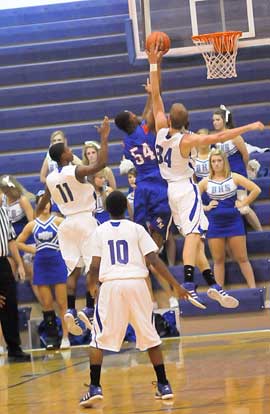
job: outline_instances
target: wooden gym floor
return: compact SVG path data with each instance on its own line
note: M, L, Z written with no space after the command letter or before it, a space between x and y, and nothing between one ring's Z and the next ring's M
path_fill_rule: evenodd
M87 347L76 347L71 350L51 352L37 351L32 353L32 363L8 364L2 357L0 369L0 414L75 414L89 411L94 414L154 414L158 413L201 414L270 414L270 330L245 333L185 337L181 339L169 339L164 341L163 347L168 376L173 387L175 397L172 403L165 403L154 399L154 389L152 383L155 377L147 357L147 353L139 353L129 344L124 346L120 354L109 354L105 356L102 377L104 397L103 405L93 409L83 409L78 406L79 397L87 390L85 384L89 383L88 358Z

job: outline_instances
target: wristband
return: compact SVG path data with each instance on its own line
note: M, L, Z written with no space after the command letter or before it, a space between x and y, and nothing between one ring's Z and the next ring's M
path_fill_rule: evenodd
M158 69L158 67L157 63L152 64L154 63L150 64L150 72L156 72Z

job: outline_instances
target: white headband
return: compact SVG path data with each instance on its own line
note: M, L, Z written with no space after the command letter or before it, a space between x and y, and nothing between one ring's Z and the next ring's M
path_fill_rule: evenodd
M15 188L15 186L10 179L10 177L9 176L5 176L2 180L2 184L11 188Z
M226 105L220 105L220 109L224 111L225 111L225 119L226 123L228 123L230 112L225 106Z

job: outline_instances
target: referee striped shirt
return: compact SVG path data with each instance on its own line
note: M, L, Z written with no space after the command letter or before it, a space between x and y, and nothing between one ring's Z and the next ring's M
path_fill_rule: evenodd
M7 257L9 252L8 242L15 239L16 238L16 234L12 225L10 221L6 210L4 207L0 207L0 257Z

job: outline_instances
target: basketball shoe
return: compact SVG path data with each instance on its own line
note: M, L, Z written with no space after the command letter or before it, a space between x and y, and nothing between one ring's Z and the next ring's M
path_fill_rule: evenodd
M90 330L92 329L92 326L94 314L94 308L90 308L86 307L79 311L78 314L78 318L82 321L83 321L86 327Z
M156 385L157 388L156 389L155 398L164 400L171 399L175 396L174 395L173 393L170 385L169 382L166 384L162 384L158 382L153 384Z
M76 309L68 309L64 316L64 319L67 326L68 331L72 334L76 336L82 335L83 331L81 327L77 316L77 312Z
M102 390L101 386L97 386L90 384L89 390L81 399L79 405L83 407L91 407L96 403L97 403L104 399L103 398Z
M213 284L208 290L207 293L208 297L219 302L222 307L229 308L235 308L239 306L239 301L235 298L229 295L227 292L223 290L221 286L217 284Z
M196 287L195 283L191 282L186 282L181 285L190 293L191 296L189 300L191 304L201 309L206 309L206 307L199 297L196 291Z

